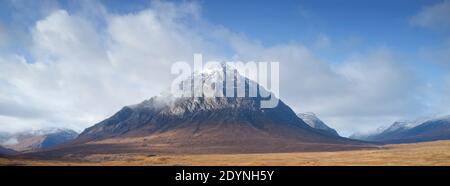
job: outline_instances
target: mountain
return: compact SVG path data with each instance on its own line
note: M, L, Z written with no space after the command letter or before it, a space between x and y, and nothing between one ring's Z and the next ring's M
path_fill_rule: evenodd
M48 148L61 144L74 139L78 136L78 133L72 130L68 129L50 128L46 128L48 129L35 130L4 135L2 141L1 140L2 145L8 148L12 149L16 151L31 151Z
M0 156L11 155L16 154L17 152L13 150L0 146Z
M268 152L318 151L340 150L368 147L367 143L349 139L330 134L318 129L312 128L296 115L290 107L280 100L278 105L274 108L261 108L262 96L252 97L247 96L241 97L176 97L171 94L166 93L159 96L153 97L138 104L126 106L110 117L84 130L76 140L59 148L40 154L46 156L64 156L68 154L78 155L85 154L116 153L158 153L162 154L193 153L233 153ZM220 78L234 72L224 68L222 69L195 74L183 82L192 82L192 79L199 78L204 82L211 81L225 84ZM245 82L248 88L255 83L235 73L233 89L236 93L236 85ZM260 87L258 91L268 91Z
M428 118L424 118L412 121L403 121L395 122L390 126L384 130L380 132L374 134L363 136L353 136L353 138L362 140L375 141L387 143L410 143L428 141L441 140L445 140L450 139L450 116L443 117L435 118L432 119Z
M326 132L331 135L338 136L340 136L339 135L336 130L328 126L322 121L313 113L309 112L305 113L299 113L296 115L300 118L307 124L311 127Z
M350 139L364 140L367 141L375 141L372 138L377 135L383 132L388 127L383 126L378 128L374 131L362 132L356 132L349 136Z

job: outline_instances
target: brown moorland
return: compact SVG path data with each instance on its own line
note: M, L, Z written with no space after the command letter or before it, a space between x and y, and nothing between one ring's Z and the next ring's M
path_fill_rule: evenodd
M378 149L372 149L345 151L327 152L306 152L284 153L267 153L245 154L194 154L184 155L180 154L174 155L157 155L135 154L95 154L84 157L82 160L44 160L30 159L0 158L0 165L29 165L33 166L56 165L67 165L71 166L84 165L107 166L146 165L144 166L161 165L211 165L240 166L248 165L255 166L260 165L264 166L273 165L290 166L321 165L341 165L345 166L352 165L374 165L391 166L395 165L408 166L422 166L450 165L450 140L441 141L407 144L400 144L380 146Z

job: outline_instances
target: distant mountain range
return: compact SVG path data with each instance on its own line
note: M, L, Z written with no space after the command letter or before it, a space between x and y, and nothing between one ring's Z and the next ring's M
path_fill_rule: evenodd
M390 126L385 129L376 132L363 135L359 134L353 134L350 138L369 141L374 141L388 143L410 143L428 141L441 140L445 140L450 139L450 116L444 116L446 117L432 118L422 118L417 120L411 121L401 121L395 122Z
M11 149L10 149L0 146L0 156L11 155L13 155L17 153L17 152Z
M310 116L308 122L313 122L311 127L295 114L292 109L281 100L276 108L261 108L260 103L264 98L258 96L254 97L174 97L170 94L164 94L144 101L138 104L124 107L112 116L84 130L77 139L56 149L38 154L45 156L53 155L58 156L69 154L122 153L168 153L172 154L183 153L234 153L267 152L318 151L340 150L371 147L371 144L338 136L335 132L317 119ZM234 70L224 69L217 69L206 73L194 74L192 78L201 78L205 81L217 81L214 83L225 83L217 80L224 74L218 72L234 73ZM244 82L248 85L256 83L235 73L235 86ZM260 87L258 91L268 91Z
M402 143L450 139L450 116L438 118L425 118L413 121L396 122L389 127L367 135L352 135L351 139L342 137L332 128L328 126L313 113L303 113L295 114L292 109L281 100L276 108L260 108L263 97L176 97L168 92L158 96L156 96L135 105L126 106L110 117L86 129L79 135L73 131L61 129L12 135L7 138L0 136L3 146L18 151L26 151L30 155L47 157L80 156L91 154L114 153L138 153L161 154L202 153L246 153L281 152L318 151L331 151L373 147L374 144L366 141L389 143ZM212 82L225 85L222 79L229 73L235 73L224 66L223 69L210 70L203 73L195 73L183 82L192 82L198 77L204 82ZM235 82L232 88L236 91L237 85L245 83L247 88L258 84L236 73L234 78ZM268 91L260 86L258 91Z
M299 113L296 115L300 118L307 124L311 127L325 132L331 135L338 136L340 136L339 135L336 130L332 128L327 125L317 117L314 113L310 112L306 112L308 113Z
M19 152L30 151L38 150L52 147L66 142L75 139L78 135L78 133L72 130L68 129L50 128L46 128L48 129L34 130L25 132L11 133L4 133L0 134L0 144L5 147Z

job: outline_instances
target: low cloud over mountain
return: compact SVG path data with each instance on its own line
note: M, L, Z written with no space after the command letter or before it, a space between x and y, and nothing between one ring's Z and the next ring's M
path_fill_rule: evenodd
M30 131L14 133L2 133L0 136L0 143L5 147L12 149L16 151L32 151L44 149L56 146L67 142L74 139L78 136L78 133L74 131L69 129L64 129L51 128L47 129L35 130Z

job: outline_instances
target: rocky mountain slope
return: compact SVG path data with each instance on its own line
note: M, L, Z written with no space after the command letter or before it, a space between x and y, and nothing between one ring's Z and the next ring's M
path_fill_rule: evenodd
M311 127L316 129L321 130L335 136L339 136L339 135L336 130L332 128L327 125L317 117L314 113L308 112L306 113L298 113L297 116L303 120L303 121Z
M52 154L69 154L130 153L233 153L266 152L319 151L340 150L367 147L367 143L340 137L318 129L312 128L301 119L282 101L274 108L260 108L262 97L175 97L170 94L164 94L144 101L138 104L124 107L112 116L84 130L75 141L62 148L52 150ZM231 71L223 69L200 74L194 74L194 78L202 78L202 81L215 81L215 83L224 83L220 78ZM234 85L245 82L247 86L255 82L253 82L237 74L233 80L237 81ZM267 91L261 86L258 91Z

